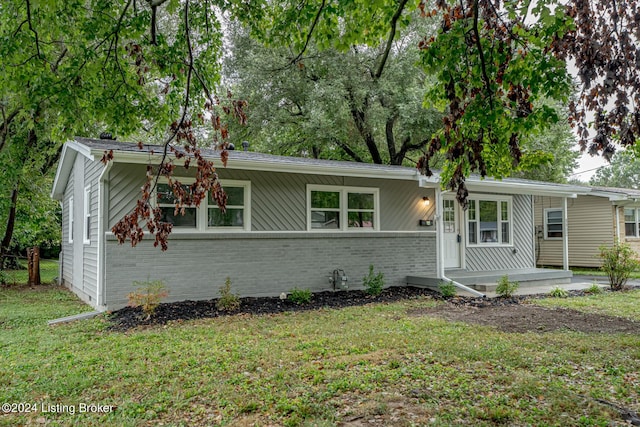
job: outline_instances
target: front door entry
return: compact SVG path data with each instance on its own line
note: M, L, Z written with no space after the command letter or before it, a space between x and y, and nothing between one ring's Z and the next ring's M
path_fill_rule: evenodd
M461 241L459 213L460 211L459 205L455 199L443 198L443 204L442 209L443 221L444 265L445 268L460 268L461 266L460 259Z

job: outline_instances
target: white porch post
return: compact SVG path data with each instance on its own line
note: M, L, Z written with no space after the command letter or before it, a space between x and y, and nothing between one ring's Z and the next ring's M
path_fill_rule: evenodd
M443 222L442 211L442 189L438 186L435 191L435 200L436 238L436 248L437 252L436 260L437 278L445 278L444 259Z
M620 243L621 239L620 220L620 208L619 206L614 204L615 214L616 228L615 226L616 232L616 238Z
M567 197L563 197L563 210L562 208L563 216L563 270L569 270L569 258L568 235L568 225L567 202Z

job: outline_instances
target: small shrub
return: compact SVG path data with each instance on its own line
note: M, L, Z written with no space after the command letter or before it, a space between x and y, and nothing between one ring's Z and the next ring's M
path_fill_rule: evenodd
M372 296L376 296L380 294L384 286L384 275L381 271L374 275L374 266L370 264L368 275L363 278L363 284L365 288L365 292Z
M568 291L560 287L554 287L549 293L550 296L556 298L565 298L569 295Z
M610 248L604 245L599 248L600 253L599 255L603 262L601 269L606 273L609 279L609 283L612 290L621 290L625 285L631 273L640 266L639 262L635 257L635 253L631 248L629 244L621 243L616 240L613 246Z
M519 283L515 281L509 281L508 276L504 275L499 279L497 288L496 289L496 293L501 297L508 298L513 296L515 292L519 287Z
M217 300L216 305L217 309L223 311L234 311L240 308L240 301L239 297L231 292L231 280L228 276L225 281L225 285L220 288L220 298Z
M450 298L456 295L456 287L450 282L440 282L439 286L439 290L443 297L448 298Z
M300 305L307 304L311 301L312 297L312 292L307 289L303 289L293 288L290 292L287 298L294 303Z
M584 293L594 295L598 295L602 293L603 292L601 287L596 283L593 283L590 287L584 290Z
M128 294L128 305L134 307L141 307L143 311L147 316L147 319L149 319L160 303L162 299L168 296L168 292L164 283L162 280L149 281L149 280L144 282L134 281L133 284L137 287L135 291Z
M3 286L8 284L9 280L9 275L4 270L0 270L0 285L2 285Z

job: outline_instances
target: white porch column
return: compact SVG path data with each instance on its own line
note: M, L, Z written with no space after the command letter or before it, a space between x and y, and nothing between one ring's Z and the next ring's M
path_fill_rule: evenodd
M435 191L435 209L436 231L436 247L437 251L436 262L437 277L441 278L445 277L444 260L443 222L442 209L442 189L438 186Z
M619 206L614 204L615 214L616 228L615 226L616 232L616 238L619 243L621 240L620 220L620 208Z
M569 270L569 258L568 235L568 224L567 201L567 197L563 197L563 207L562 211L563 215L563 270Z

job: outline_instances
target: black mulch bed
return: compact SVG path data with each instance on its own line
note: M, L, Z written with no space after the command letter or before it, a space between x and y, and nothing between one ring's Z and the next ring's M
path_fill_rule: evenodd
M109 319L112 324L110 329L116 331L125 331L139 326L152 325L163 325L170 321L217 317L229 315L244 314L273 314L285 312L304 311L326 308L338 308L363 305L371 303L384 303L427 296L436 299L444 299L439 293L429 289L408 286L387 288L379 295L374 297L361 290L337 291L329 291L314 293L310 303L304 304L297 304L288 300L283 300L278 297L251 297L241 298L241 304L238 310L231 312L218 310L216 306L216 299L201 301L186 301L160 304L148 320L140 308L126 307L111 313ZM450 304L480 307L518 304L527 299L547 296L543 295L530 296L516 296L509 298L487 298L465 297L456 296L447 300ZM582 291L570 291L570 296L576 296L583 295Z

